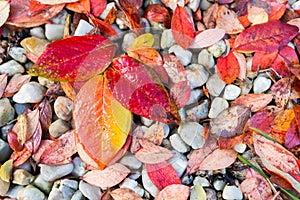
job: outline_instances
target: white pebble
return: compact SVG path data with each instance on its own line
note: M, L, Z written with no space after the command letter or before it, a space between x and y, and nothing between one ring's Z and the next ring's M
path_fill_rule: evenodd
M207 100L204 100L201 104L186 110L186 114L189 116L191 115L195 116L197 120L202 119L203 119L207 118L208 114L208 110L209 100L205 99Z
M188 163L186 156L176 151L175 150L175 155L168 160L168 164L169 162L173 168L174 168L180 178L183 175L187 167Z
M256 93L263 93L269 89L271 85L271 80L265 77L260 76L258 77L254 80L253 87L253 92Z
M47 39L51 41L56 40L62 39L64 35L64 25L60 24L46 24L45 27L45 34Z
M176 43L174 39L172 34L172 30L171 29L167 29L162 32L160 44L162 49L166 49L171 47L172 46Z
M131 48L131 46L136 38L137 38L137 35L135 33L131 32L126 34L125 33L123 40L122 46L123 50L124 50L126 51L130 46Z
M46 91L46 90L43 86L36 82L29 82L25 84L21 87L21 88L13 97L13 101L15 101L17 103L39 103L43 98L44 94Z
M213 183L214 188L218 191L223 190L224 186L225 188L226 183L222 180L217 179L217 181L216 179Z
M223 97L227 100L233 100L237 98L240 94L241 92L241 88L238 87L238 86L231 84L229 86L228 84L225 88Z
M199 87L200 87L205 84L208 79L209 75L209 74L205 69L204 67L198 64L190 64L186 69L186 73L187 79L190 83L191 88L193 89Z
M118 162L126 166L130 169L135 170L139 169L142 165L142 163L133 155L127 155L123 157L122 157L120 161Z
M185 153L189 151L190 149L188 145L183 141L179 135L180 134L175 134L171 135L169 139L171 143L171 146L177 151L181 153Z
M219 97L216 97L212 102L210 110L208 116L210 118L214 118L218 116L222 111L229 107L229 105L227 101L223 98Z
M142 171L142 180L143 186L145 189L146 190L154 197L159 193L159 189L155 186L149 177L146 170L144 168Z
M25 72L25 71L24 67L14 60L10 60L10 61L4 63L0 65L0 74L3 74L8 73L9 76L12 76L16 74L20 73L20 74Z
M198 123L196 122L188 122L186 123L185 123L180 127L178 131L180 136L183 141L194 149L198 149L203 147L204 143L203 135L204 131L204 127Z
M10 47L9 54L14 60L15 60L21 63L25 63L27 60L27 58L25 54L26 54L26 50L24 48L20 47L12 47L11 49Z
M186 105L190 105L198 102L198 101L204 94L202 90L200 89L195 89L191 91L190 99L189 100L186 104Z
M206 83L207 91L208 89L209 94L216 97L220 95L224 88L226 84L219 78L217 74L213 74L208 80Z
M221 40L219 41L213 45L208 48L208 51L216 58L220 57L226 50L226 48L227 48L225 43L224 40Z
M200 4L200 0L190 0L189 4L188 5L189 8L194 12L196 12Z
M193 185L201 185L203 187L209 187L210 185L209 181L205 178L198 176L196 176L193 182Z
M222 195L223 198L227 200L241 200L243 199L243 195L240 189L238 189L240 188L233 185L232 186L226 185L224 188Z
M237 152L240 153L244 153L247 147L247 145L241 142L237 144L232 148Z
M72 163L68 164L60 165L50 165L40 164L40 168L41 174L43 179L47 181L53 181L71 173L74 167Z
M95 26L93 26L89 23L86 21L81 19L79 22L79 23L75 31L74 36L81 36L85 35L91 31L94 27Z
M187 65L191 62L192 57L192 53L190 51L186 50L184 50L181 46L177 45L173 45L171 48L170 46L169 53L174 53L179 60L180 60L182 64L186 66Z
M43 28L41 27L35 27L31 29L30 28L30 32L31 36L42 39L45 39L45 32Z
M215 66L215 62L212 54L208 52L208 50L207 49L203 49L203 51L202 49L198 55L198 64L200 64L210 69L214 67Z
M54 109L55 113L57 116L59 118L66 121L70 120L72 117L72 111L73 103L69 98L61 96L60 96L55 100L54 105Z
M79 189L85 197L89 199L90 200L99 200L100 197L102 193L101 192L100 188L98 187L85 182L82 179L79 183Z

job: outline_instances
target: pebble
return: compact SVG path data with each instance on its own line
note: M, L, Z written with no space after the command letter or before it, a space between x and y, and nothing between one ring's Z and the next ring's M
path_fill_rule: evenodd
M105 8L103 12L101 13L100 17L103 21L105 19L109 12L110 12L111 8L116 8L115 2L110 2L112 3L108 3Z
M125 52L129 47L131 47L131 46L136 38L137 38L137 35L135 33L131 32L126 34L125 33L123 40L122 47Z
M40 191L40 190L33 186L30 185L20 190L17 195L17 199L20 200L28 200L26 199L35 200L43 200L47 199L44 193Z
M145 189L146 190L154 197L159 193L159 189L155 186L149 177L145 169L143 169L142 172L142 180L143 186Z
M89 23L86 21L81 19L79 22L79 23L75 31L74 36L81 36L85 35L91 31L94 27L95 26L93 26Z
M55 24L60 24L64 25L65 23L66 18L68 13L64 8L60 13L55 16L56 17L51 18L51 21Z
M237 144L232 148L237 152L240 153L244 153L247 147L247 145L241 142Z
M175 150L175 155L168 160L168 161L175 170L177 173L180 178L184 173L187 167L188 163L186 156L185 156L182 154L176 151Z
M41 27L35 27L31 29L30 28L30 32L31 36L42 39L45 39L45 32L43 28Z
M132 190L140 196L142 197L143 196L145 191L140 187L138 186L138 182L129 178L125 178L119 186L121 188L127 188Z
M31 183L34 179L35 178L32 174L27 171L23 169L16 169L13 173L13 178L12 182L15 184L20 185L27 185Z
M216 97L220 95L224 88L226 84L219 78L217 74L214 74L210 77L209 78L207 82L206 81L206 86L209 93L211 95Z
M144 125L148 127L152 125L154 122L154 121L144 117L141 117L141 121Z
M14 107L16 114L17 112L17 115L23 114L26 109L31 109L31 104L25 103L26 104L22 104L16 103L15 105L14 103Z
M65 200L66 199L71 199L71 198L75 192L78 188L78 182L76 180L64 179L61 181L60 182L59 191L61 192Z
M42 77L38 77L38 81L40 85L41 84L43 86L47 88L49 88L54 82L46 78Z
M15 101L17 103L39 103L43 98L46 91L46 90L43 86L36 82L29 82L25 84L21 87L21 88L13 97L13 101Z
M193 182L193 185L201 185L203 187L209 187L210 185L209 181L205 178L204 177L196 176Z
M62 185L70 188L76 190L78 189L78 182L76 180L68 179L64 179L60 181L60 188Z
M188 102L187 101L186 105L189 105L197 103L200 99L200 98L204 96L204 94L202 90L200 89L195 89L191 91L190 98Z
M33 184L34 185L42 191L47 194L49 194L53 185L53 182L44 180L41 174L37 175L37 176L34 181Z
M54 187L53 187L50 193L49 192L48 200L51 200L64 199L64 195L63 194L58 188Z
M184 50L181 46L177 45L174 45L170 47L169 52L170 53L174 53L176 56L181 62L184 66L186 66L191 62L192 58L192 52L188 51L189 50Z
M223 188L224 188L226 184L223 180L218 179L214 181L213 184L214 188L218 191L223 190Z
M73 103L69 98L61 96L60 96L55 100L54 105L54 109L55 113L57 116L59 118L66 121L70 120L72 117L72 111Z
M66 132L70 129L70 125L65 121L61 119L58 119L52 123L51 124L49 128L49 132L52 137L57 138L64 134Z
M195 186L192 186L190 190L190 195L189 200L204 200L204 199L206 200L206 195L205 193L205 197L203 193L202 195L197 193L199 193L199 190L197 191ZM201 187L197 186L199 187L197 188L203 188Z
M118 162L126 166L130 169L135 170L139 169L142 165L142 163L133 155L127 155L123 157L122 157L120 161Z
M225 42L223 41L225 40L221 40L219 41L213 45L209 47L208 46L208 51L216 58L220 57L226 50L227 47Z
M7 141L7 138L8 130L12 130L12 129L14 125L14 123L11 123L6 125L2 127L1 128L1 138L5 141Z
M181 179L182 184L186 185L190 185L193 181L193 176L191 175L184 175Z
M10 182L3 181L0 177L0 196L6 196L6 195L9 190L10 184Z
M9 55L15 60L21 63L25 63L27 60L27 58L25 54L27 53L25 49L21 47L11 47L9 51Z
M198 64L192 64L188 66L185 71L186 73L187 80L190 82L190 85L192 89L199 87L200 87L205 84L209 77L209 73L206 71L204 67Z
M187 116L185 107L184 107L180 109L179 108L178 113L182 121L186 121L186 118Z
M223 193L222 191L222 196L224 199L231 200L241 200L243 199L243 195L240 189L238 188L240 187L226 185L224 188Z
M169 138L171 145L175 150L181 153L185 153L189 151L190 149L190 147L183 141L179 135L180 134L174 134L169 137Z
M204 127L198 123L196 122L185 122L179 129L179 134L181 138L183 141L194 149L198 149L203 147L204 143L203 135L204 131Z
M252 88L253 83L250 79L246 78L245 81L239 83L239 86L241 90L241 95L246 94L248 94Z
M174 39L172 34L172 30L171 29L167 29L163 31L161 37L160 45L162 49L167 49L176 44L175 40Z
M7 193L6 196L11 197L9 198L17 199L18 192L24 188L25 188L24 186L16 185L12 187L11 187Z
M81 191L79 190L77 190L73 195L71 199L72 200L84 200L84 197Z
M215 190L209 188L205 188L206 196L206 200L218 200L217 195Z
M3 98L1 99L0 100L0 126L2 126L6 124L12 120L14 119L15 112L13 107L12 107L8 98Z
M100 188L85 182L82 179L79 183L79 189L85 197L89 199L90 200L99 200L101 195L101 191Z
M51 41L56 40L62 39L64 35L64 25L60 24L46 24L45 27L45 35L47 39Z
M202 10L205 11L212 6L212 3L209 2L209 0L201 0L200 5L201 12Z
M208 117L210 118L214 118L218 116L222 111L229 107L229 103L226 100L226 99L220 97L216 97L212 102L211 107L209 111Z
M209 99L208 101L207 99L203 101L203 102L198 105L186 110L186 114L189 116L193 116L197 119L195 120L203 119L207 118L208 114Z
M226 86L224 91L223 98L225 98L227 100L233 100L237 98L241 93L241 88L238 87L238 86L231 84L230 84Z
M72 172L70 173L74 176L78 176L76 177L83 176L86 171L86 166L85 161L84 163L80 157L76 157L72 160L73 162L74 167Z
M38 57L39 56L40 56L45 49L46 47L49 43L47 40L34 37L28 37L30 38L26 38L21 41L21 45L26 51L31 53Z
M269 89L271 85L271 83L272 83L270 79L262 76L257 77L254 81L253 86L253 92L257 94L258 93L263 93Z
M41 174L43 179L47 181L53 181L71 173L74 167L72 163L68 163L70 164L58 165L50 165L40 164L40 168Z
M200 4L200 0L190 0L189 4L188 5L189 8L194 12L196 12Z
M23 164L22 164L17 167L17 169L22 169L27 171L30 172L32 171L32 164L30 160L25 161Z
M213 56L207 49L203 49L203 51L202 49L198 55L198 64L199 64L209 69L211 69L215 66L215 62Z
M14 60L10 60L10 61L4 63L0 65L0 74L3 74L8 73L9 76L12 76L16 74L20 73L20 74L25 72L25 71L24 67Z

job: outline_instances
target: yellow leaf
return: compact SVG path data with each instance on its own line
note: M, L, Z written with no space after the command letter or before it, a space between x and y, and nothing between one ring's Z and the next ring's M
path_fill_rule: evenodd
M10 181L12 174L13 166L13 162L12 160L8 160L1 166L0 171L0 177L3 181L8 182Z
M10 9L10 5L8 1L2 1L4 0L0 1L0 27L5 23L9 16Z
M206 193L202 186L200 185L195 185L194 188L196 196L196 199L199 200L206 200Z
M154 36L150 33L147 33L143 34L136 38L133 43L131 47L129 48L144 47L152 47L152 46L154 43Z

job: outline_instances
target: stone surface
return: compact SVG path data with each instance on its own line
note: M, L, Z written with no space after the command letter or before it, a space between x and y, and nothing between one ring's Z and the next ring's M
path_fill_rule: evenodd
M101 192L100 188L85 182L82 179L79 183L79 189L85 197L89 199L90 200L99 200L100 196L101 196Z
M209 75L209 74L205 69L204 67L198 64L192 64L187 67L185 72L186 72L187 79L190 83L191 88L193 89L199 87L200 87L205 84L208 79Z
M6 142L1 139L0 140L0 162L3 163L8 160L12 152L12 151L9 146L7 142Z
M244 153L247 147L247 145L241 142L237 144L232 148L239 153Z
M228 199L232 200L230 199L234 200L233 199L237 200L241 200L243 199L243 195L240 189L238 189L240 188L233 185L232 186L226 185L224 188L224 189L222 193L222 197L225 199L230 200Z
M16 169L13 173L13 178L12 182L15 184L20 185L27 185L31 183L34 179L34 176L30 173L27 171L23 169Z
M14 125L14 123L9 123L11 124L8 124L4 126L1 127L1 137L0 138L4 140L5 141L7 141L7 138L8 130L12 130L12 129Z
M17 199L18 193L18 192L24 188L24 186L16 185L12 187L11 187L7 193L6 196L10 197L11 198Z
M198 8L200 4L200 0L190 0L189 4L188 5L188 6L193 12L197 12L196 11Z
M122 157L120 161L118 162L126 166L130 169L134 170L139 169L142 165L142 163L133 155L129 155Z
M168 160L169 164L170 163L177 173L180 178L184 173L187 167L188 163L186 156L176 151L175 150L175 155Z
M82 176L86 171L86 166L85 161L84 163L80 157L76 157L73 159L73 163L74 167L72 173L71 171L72 175L77 176Z
M64 199L64 196L62 192L57 188L53 187L50 193L49 192L48 200L53 200Z
M209 99L208 101L207 99L205 100L201 103L198 105L193 107L186 110L186 113L188 116L189 117L195 118L197 120L207 118L208 114Z
M211 7L212 3L209 2L211 1L205 0L201 0L200 5L201 11L203 11L204 9L204 11Z
M17 195L17 199L20 200L43 200L47 199L43 192L42 192L38 189L33 186L28 186L24 188L19 191Z
M206 195L206 199L209 200L218 200L217 195L215 190L209 188L205 188Z
M25 63L27 60L27 58L25 54L26 54L26 50L24 48L20 47L11 47L9 51L9 55L15 60L21 63Z
M211 107L209 111L208 117L210 118L214 118L218 116L222 111L229 107L229 103L226 100L226 99L220 97L216 97L212 102Z
M3 181L0 177L0 196L6 196L6 195L9 190L10 184L10 182Z
M253 92L256 93L263 93L267 91L270 87L272 82L271 81L270 79L262 76L257 77L254 81L253 86Z
M181 153L185 153L189 151L190 149L190 147L183 141L179 135L180 134L174 134L170 136L169 139L173 148L174 149L179 152Z
M10 61L4 63L0 65L0 73L3 74L8 73L9 76L12 76L16 74L20 73L20 74L25 72L25 71L24 67L14 60L10 60Z
M34 181L33 184L34 185L38 188L43 192L46 194L49 194L53 185L53 182L44 180L41 174L37 175L37 176Z
M35 55L36 56L40 56L44 50L47 44L48 46L49 42L50 41L43 39L36 38L34 37L29 37L31 38L27 38L21 41L21 45L26 51L31 53ZM25 69L29 70L29 68L27 68ZM26 63L25 66L26 67Z
M125 178L119 186L121 188L127 188L132 190L140 196L142 197L144 194L144 190L140 187L138 186L138 182L129 178Z
M143 186L145 189L146 190L153 196L155 197L158 193L159 191L157 187L153 184L148 175L145 169L143 169L142 172L142 180Z
M26 109L31 109L31 104L25 103L26 104L22 104L16 103L14 106L15 111L17 114L18 115L23 114Z
M144 117L141 117L141 121L144 125L148 127L154 123L154 121Z
M60 24L46 24L45 27L45 35L47 39L51 41L56 40L62 39L64 34L64 25Z
M58 13L55 17L51 18L51 21L55 24L60 24L64 25L65 23L66 17L68 13L64 8L60 13Z
M43 86L36 82L29 82L25 84L21 87L21 88L13 97L13 101L15 101L17 103L39 103L43 98L46 91L46 90Z
M213 182L213 187L218 191L223 190L223 188L224 188L226 184L223 180L218 179Z
M123 50L127 51L125 50L130 47L137 36L135 33L131 32L126 34L125 33L122 45Z
M81 191L79 190L77 190L73 195L71 199L72 200L84 200L84 197Z
M209 47L208 46L208 51L216 58L220 57L226 50L226 48L227 48L225 43L224 40L221 40L219 41L213 45Z
M203 97L204 94L202 90L200 89L195 89L191 91L190 98L188 102L187 101L186 105L190 105L198 102L201 97Z
M210 95L215 96L215 97L220 95L224 88L226 84L219 78L217 74L213 74L210 78L209 76L208 82L207 80L206 85L208 91Z
M78 187L78 182L75 180L68 179L64 179L60 181L59 190L62 194L65 200L66 199L71 199L71 198L77 189Z
M192 53L190 51L186 50L184 50L181 46L177 45L173 45L171 48L170 46L169 53L174 53L179 60L180 60L182 64L186 66L187 65L191 62L192 57Z
M86 21L81 19L79 22L79 23L75 31L74 36L81 36L85 35L91 31L94 27L95 26L93 26L89 23Z
M47 87L45 88L49 88L54 82L46 78L42 77L38 77L38 81L41 85Z
M35 27L31 29L30 28L30 32L31 36L36 37L41 39L45 39L45 32L43 28L41 27Z
M70 129L70 125L65 121L61 119L59 119L57 120L52 123L51 124L49 128L49 132L52 137L57 138L64 134L66 132Z
M209 187L210 185L209 181L205 178L204 177L196 176L193 182L193 185L201 185L203 187Z
M215 62L213 56L207 49L203 49L203 51L202 49L198 55L198 64L199 64L209 69L211 69L215 66Z
M224 91L223 98L227 100L233 100L237 98L241 93L241 91L240 87L237 86L232 84L230 84L226 86Z
M3 98L1 99L0 100L0 126L2 126L6 124L12 120L14 119L15 112L13 107L11 105L9 100L7 99L9 98Z
M196 122L187 122L183 124L182 124L179 129L178 131L180 136L183 141L194 149L197 149L203 147L204 143L203 135L204 131L204 127L198 123Z
M41 174L43 179L47 181L53 181L71 173L74 167L72 163L68 164L60 165L50 165L40 164L41 170L40 168Z
M176 43L174 39L172 34L172 30L171 29L167 29L162 32L160 44L162 49L167 49L174 45Z
M54 110L57 117L63 120L65 120L67 121L71 119L72 115L72 111L73 103L69 98L61 96L60 96L55 100L54 105Z

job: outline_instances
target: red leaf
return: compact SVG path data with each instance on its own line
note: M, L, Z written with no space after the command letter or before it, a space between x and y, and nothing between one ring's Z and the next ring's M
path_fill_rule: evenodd
M18 138L17 134L10 130L8 130L7 137L8 142L10 147L11 147L12 150L17 151L22 151L24 147L24 145L22 145L18 142Z
M272 129L272 125L274 124L274 110L271 109L269 110L266 109L260 112L255 113L250 119L250 126L254 127L263 131L267 133L271 133Z
M24 84L29 82L31 78L31 76L29 75L20 75L20 76L12 78L9 82L5 89L4 93L4 97L12 97L15 93L19 91L20 89Z
M169 12L165 7L159 4L150 4L146 9L145 14L145 18L149 20L150 21L159 22L163 22L166 28L169 28L170 26L171 20Z
M106 0L90 0L91 8L91 12L94 16L98 17L104 10L106 6L107 2Z
M106 35L109 36L117 36L117 32L113 29L111 25L95 17L91 16L89 16L93 23L100 31L101 32Z
M160 190L164 189L166 186L174 184L181 184L181 181L178 175L174 169L168 162L165 161L160 163L154 164L145 164L146 171L150 179L156 187Z
M38 108L40 114L39 118L42 128L42 130L46 133L49 129L51 123L52 117L52 110L51 106L49 102L45 97L42 101L42 102L39 103Z
M24 147L22 151L14 151L11 156L10 159L14 160L13 161L13 166L16 167L21 165L29 159L31 155L32 151L30 151L25 148Z
M290 149L296 147L300 145L300 107L298 104L294 104L293 111L294 109L295 117L290 124L290 125L287 131L285 141L285 146Z
M275 97L275 102L278 107L285 107L285 106L288 102L290 98L291 92L292 83L293 81L289 78L286 77L279 80L274 84L272 85L271 90L274 93Z
M252 61L252 71L264 70L265 69L269 68L272 64L276 58L278 54L278 50L274 50L276 51L268 53L256 52L254 55Z
M240 70L240 66L238 61L232 51L230 51L228 55L225 57L219 57L217 63L216 67L217 69L217 73L221 80L223 80L226 84L230 84L231 83L239 76Z
M172 82L173 83L178 83L187 80L185 70L183 65L181 62L175 55L171 54L164 54L163 57L164 64L163 65L169 77L169 78Z
M173 85L170 90L170 95L171 97L174 101L178 109L180 109L184 107L186 105L190 98L191 92L191 87L189 83L189 81L181 81L183 82L179 82Z
M166 187L161 191L158 194L155 198L155 200L187 200L189 196L190 192L190 188L187 186L178 184L174 184Z
M240 105L250 108L252 112L256 112L262 109L268 105L272 100L273 96L272 94L246 94L237 98L237 99L232 102L231 106Z
M186 49L190 46L193 41L194 37L194 25L191 17L188 13L183 7L179 6L177 6L174 12L171 23L172 34L174 38L174 39L182 48Z
M296 36L298 32L298 28L289 24L285 24L279 21L271 21L265 23L252 26L241 33L236 39L234 45L235 50L247 53L254 52L263 52L267 53L269 52L273 52L286 45Z
M88 79L105 70L114 55L116 48L112 41L100 35L87 35L83 36L76 36L61 40L58 40L48 45L43 53L35 64L32 68L28 73L32 75L45 77L55 81L67 81L71 82L78 81L83 81Z
M39 2L36 0L30 0L29 9L29 15L31 15L32 16L37 14L50 8L51 6L52 5L43 4Z
M163 86L160 82L157 76L146 66L140 63L136 60L130 57L125 55L117 58L113 60L112 65L105 73L108 83L109 89L117 100L126 108L139 115L150 119L155 120L166 123L173 123L178 124L180 121L180 117L177 110L176 106Z

